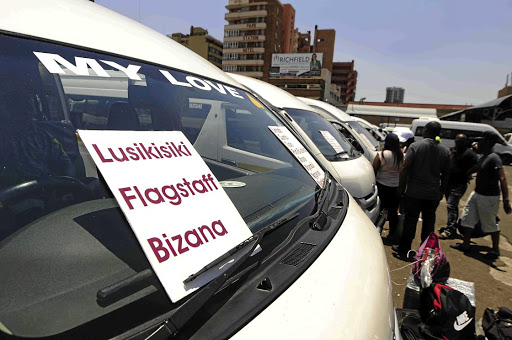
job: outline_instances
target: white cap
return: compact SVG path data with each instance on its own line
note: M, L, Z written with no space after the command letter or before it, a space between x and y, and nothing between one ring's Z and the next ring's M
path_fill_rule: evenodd
M399 141L403 143L404 142L405 142L409 139L414 137L414 135L412 131L408 128L400 127L401 128L396 128L392 131L399 137Z

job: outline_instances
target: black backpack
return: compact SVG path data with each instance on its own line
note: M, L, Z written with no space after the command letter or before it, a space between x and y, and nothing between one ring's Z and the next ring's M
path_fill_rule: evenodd
M490 340L512 340L512 310L505 307L500 307L498 311L494 311L493 309L487 308L484 312L482 323L482 327L485 333L485 336Z
M431 286L423 289L420 298L420 314L424 324L422 328L422 333L433 339L466 340L475 339L475 307L472 306L468 298L462 293L448 286L440 284L432 284Z

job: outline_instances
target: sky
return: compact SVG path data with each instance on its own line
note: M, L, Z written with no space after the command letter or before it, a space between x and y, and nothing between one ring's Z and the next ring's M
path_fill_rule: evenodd
M354 61L358 76L356 100L364 98L368 101L384 102L386 87L394 86L405 88L404 102L412 103L476 105L497 98L497 92L505 86L507 73L512 77L512 0L356 0L350 1L328 0L281 0L282 4L290 3L296 10L295 26L301 32L314 31L315 24L320 29L334 29L336 33L334 62ZM189 34L190 26L204 27L216 39L223 40L227 0L96 0L96 3L129 17L164 34L181 33Z

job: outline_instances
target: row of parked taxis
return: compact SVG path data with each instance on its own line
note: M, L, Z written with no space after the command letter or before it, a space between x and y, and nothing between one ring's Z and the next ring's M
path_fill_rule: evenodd
M0 1L0 239L0 338L176 339L197 338L281 339L286 338L399 339L386 256L376 226L384 223L371 163L377 147L354 118L325 103L293 96L262 81L225 73L184 47L142 25L88 1L50 0Z

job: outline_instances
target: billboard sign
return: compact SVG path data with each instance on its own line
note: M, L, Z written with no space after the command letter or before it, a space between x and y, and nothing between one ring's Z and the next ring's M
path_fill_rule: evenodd
M272 54L271 70L270 75L273 77L282 77L286 76L297 77L303 77L320 76L323 60L323 53L290 53L286 54Z

